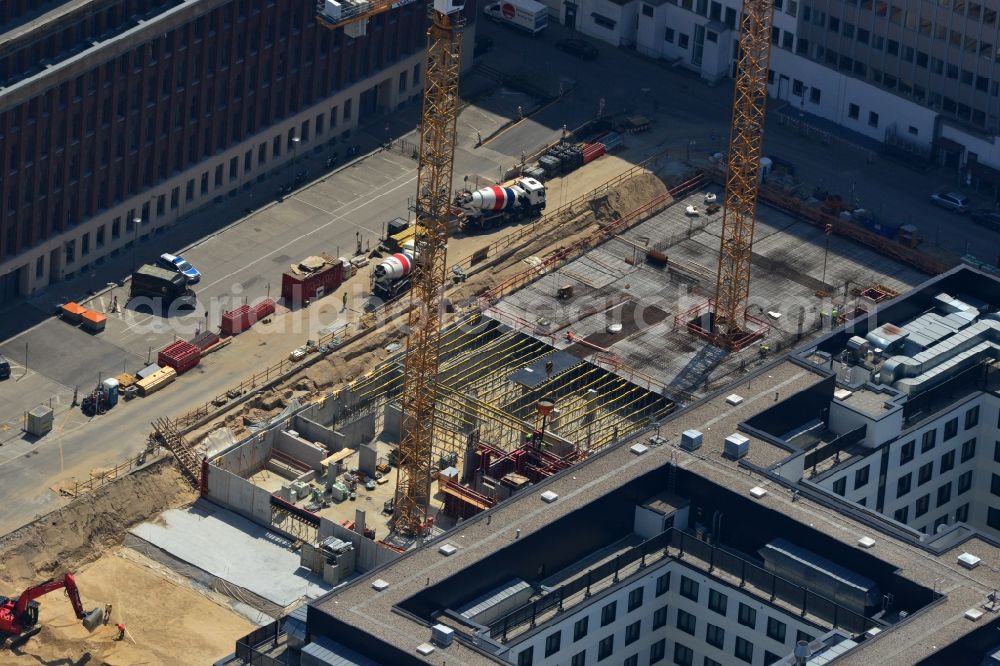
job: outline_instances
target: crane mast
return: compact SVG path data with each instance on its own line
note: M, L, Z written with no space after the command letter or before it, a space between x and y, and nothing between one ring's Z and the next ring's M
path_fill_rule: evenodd
M433 0L427 41L416 199L413 207L415 214L415 264L411 284L411 297L402 402L401 438L398 450L398 473L391 526L394 532L404 535L420 535L426 530L430 495L435 414L434 385L437 381L442 297L447 276L446 248L451 211L451 196L457 119L463 0ZM378 0L374 2L326 2L327 10L320 13L321 23L331 29L342 27L356 34L364 34L364 23L368 18L400 4L394 0Z
M398 534L420 534L426 526L430 494L435 413L434 386L437 380L442 296L446 279L446 247L451 209L451 194L458 108L458 91L461 45L461 20L456 10L445 12L447 0L435 0L428 36L427 59L420 133L417 191L414 208L416 221L416 261L413 274L402 402L401 438L398 453L398 471L392 527Z
M712 327L715 340L721 347L734 348L745 342L748 335L746 319L751 272L752 247L761 162L773 15L773 0L744 0L727 163L726 187L720 253Z

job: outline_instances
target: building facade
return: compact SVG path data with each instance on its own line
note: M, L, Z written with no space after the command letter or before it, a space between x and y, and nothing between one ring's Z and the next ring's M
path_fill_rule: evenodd
M791 0L775 0L769 87L769 95L794 107L841 125L871 139L903 147L914 154L995 185L1000 179L1000 151L994 139L1000 131L1000 29L997 2L882 2L871 0L820 0L808 3ZM638 7L636 49L647 56L671 60L713 82L733 74L741 2L734 0L634 0Z
M1 3L0 69L0 300L30 295L163 228L216 198L232 195L285 160L343 134L377 113L387 112L421 95L426 16L421 3L406 4L369 20L366 36L355 39L317 25L313 3L270 0L107 0L91 3L64 3L39 16L28 12L30 3Z

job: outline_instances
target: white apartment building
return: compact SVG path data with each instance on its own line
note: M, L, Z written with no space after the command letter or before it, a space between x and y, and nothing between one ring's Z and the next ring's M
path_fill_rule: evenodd
M583 666L589 664L622 664L626 666L650 666L654 663L707 666L735 664L768 665L791 653L798 640L812 641L831 628L805 621L795 613L704 573L677 560L668 559L653 567L638 580L594 596L579 610L559 616L558 621L540 626L510 646L506 660L518 666Z

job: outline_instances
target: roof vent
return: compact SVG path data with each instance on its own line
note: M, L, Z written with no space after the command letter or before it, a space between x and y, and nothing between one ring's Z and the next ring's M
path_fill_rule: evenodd
M968 569L975 569L980 563L982 559L967 552L963 552L957 559L959 564Z
M429 643L424 642L416 647L417 652L423 656L427 656L434 652L435 648Z
M388 582L382 579L376 579L371 585L373 589L379 592L385 590L389 586Z
M737 394L732 394L727 396L726 400L727 404L734 406L741 404L744 400L743 397Z
M439 553L446 556L450 556L457 552L457 548L453 545L449 543L446 543L439 548Z
M983 616L983 612L975 608L969 608L964 614L965 618L969 620L974 622L979 620Z
M630 447L631 452L637 455L642 455L648 451L648 447L642 444L637 443Z
M873 547L876 543L874 539L866 536L859 539L857 543L858 546L865 549L869 549Z
M435 624L432 629L432 641L436 644L442 647L447 647L452 643L454 636L454 631L451 627L441 624Z
M767 490L758 486L754 486L756 487L751 488L750 493L754 498L759 499L767 494Z
M549 503L553 503L558 499L559 495L552 491L546 491L541 494L541 498L544 502Z

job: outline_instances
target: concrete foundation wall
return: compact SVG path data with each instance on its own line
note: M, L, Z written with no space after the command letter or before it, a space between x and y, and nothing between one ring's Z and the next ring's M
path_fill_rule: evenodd
M287 430L282 430L275 435L274 444L277 449L308 465L317 471L321 469L321 461L326 458L329 454L324 447L318 446L303 438L290 434Z
M356 449L363 444L367 444L375 438L376 414L372 412L353 421L339 424L334 434L334 444L342 448L349 448Z
M271 456L273 435L269 431L257 435L214 460L213 465L218 468L243 477L249 476L263 468L266 461Z
M329 535L353 544L356 554L356 568L358 572L363 573L371 570L398 557L396 552L379 545L374 541L325 518L321 518L321 522L317 538L322 539ZM387 535L376 533L376 538L383 538Z
M340 449L333 446L334 439L333 430L313 420L302 415L297 415L293 420L294 428L305 440L313 442L320 442L329 448L331 453L335 452Z
M210 464L208 479L208 498L262 525L271 525L270 493L239 476Z
M398 442L401 436L400 430L401 428L401 407L396 403L387 403L385 407L383 437L390 442Z

